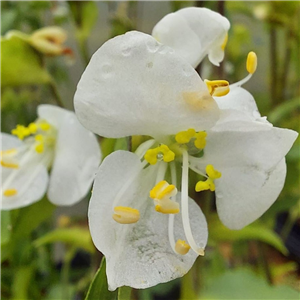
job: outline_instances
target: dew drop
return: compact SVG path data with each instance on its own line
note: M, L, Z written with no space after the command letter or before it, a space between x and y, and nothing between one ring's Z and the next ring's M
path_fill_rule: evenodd
M107 78L111 77L112 75L112 71L113 69L111 65L107 63L106 63L102 65L101 69L101 73L102 77Z
M149 68L149 69L153 67L153 62L149 62L148 64L147 62L147 68Z
M132 48L128 46L125 46L121 51L122 55L125 56L129 56L131 54Z
M159 50L159 44L154 40L150 40L152 41L148 41L146 44L147 48L149 51L150 52L157 52L158 48Z

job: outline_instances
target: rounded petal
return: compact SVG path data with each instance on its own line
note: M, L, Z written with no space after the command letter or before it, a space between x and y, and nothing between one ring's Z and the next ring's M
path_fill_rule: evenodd
M219 111L215 102L208 92L207 87L192 67L174 54L171 48L161 45L151 36L138 32L130 32L108 41L94 54L78 85L74 100L76 114L84 126L100 135L108 137L120 137L132 135L148 135L158 138L165 135L175 134L180 131L190 128L200 131L212 127L219 117Z
M52 168L48 193L48 197L50 201L57 205L72 205L82 199L88 192L94 179L96 171L100 163L101 157L100 148L95 135L84 128L77 119L74 113L69 112L61 121L56 142L55 156Z
M38 117L41 119L45 120L57 128L59 128L65 117L73 113L70 111L57 106L46 104L42 104L44 105L39 105L37 109Z
M252 122L249 122L242 125L248 124L249 132L239 131L220 131L216 132L212 131L207 131L206 145L203 157L199 160L208 164L212 164L222 172L222 168L227 167L242 167L247 166L261 170L267 171L277 165L288 152L289 151L298 135L294 130L284 129L273 127L267 127L270 129L258 131ZM236 128L240 127L240 122L236 122Z
M169 243L168 234L168 215L164 215L155 211L153 201L149 197L149 192L155 183L157 166L151 166L141 171L141 163L137 155L124 151L117 151L107 157L101 165L97 174L93 188L93 192L89 208L89 224L92 238L97 248L105 255L107 262L107 273L109 289L114 291L117 287L125 285L137 288L145 288L183 276L189 270L196 259L196 255L191 251L184 256L174 253ZM190 207L192 227L196 229L195 234L197 240L205 246L207 238L207 227L205 219L198 206L190 198ZM120 224L114 221L112 217L114 205L131 207L140 210L140 218L138 222L133 224ZM185 239L179 213L175 218L175 238ZM117 195L124 185L128 186L118 203L114 203Z
M258 218L275 202L283 187L286 174L286 165L284 157L273 169L267 172L247 166L240 168L235 167L222 170L222 177L215 181L216 187L216 201L218 214L222 222L230 229L240 229L256 220Z
M3 167L1 166L2 183L1 188L1 210L9 210L24 207L36 202L42 198L46 191L48 184L48 174L46 169L43 165L39 164L29 165L15 169ZM13 136L1 132L2 150L6 150L19 147L24 143ZM10 189L16 190L16 194L11 196L6 196L2 193Z
M188 62L195 68L207 54L211 62L218 66L224 57L224 48L226 43L227 33L230 27L229 21L221 15L215 12L205 8L188 7L167 15L160 21L156 25L153 30L152 35L162 43L171 47Z

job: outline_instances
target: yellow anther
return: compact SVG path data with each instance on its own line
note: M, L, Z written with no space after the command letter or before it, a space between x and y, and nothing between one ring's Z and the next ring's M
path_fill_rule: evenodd
M158 152L162 153L163 155L163 161L165 162L169 162L173 161L175 157L175 153L169 149L170 148L166 145L160 145L162 146L158 147Z
M206 145L206 139L207 133L203 131L201 132L196 133L195 138L196 136L196 140L194 142L195 147L197 147L199 149L204 149Z
M217 179L221 177L221 172L218 171L214 169L213 165L207 165L206 168L206 172L208 176L212 179Z
M174 185L170 185L167 181L163 180L156 184L150 192L150 194L149 194L152 199L156 199L161 200L165 197L169 197L168 198L174 195L176 195L177 191L176 187Z
M3 193L4 196L8 197L13 196L17 194L17 190L15 189L6 189Z
M35 136L35 140L38 141L42 142L44 140L44 136L42 134L38 134Z
M247 57L246 68L249 73L252 74L256 71L257 65L257 56L255 52L251 51L252 52L249 52Z
M24 140L23 139L31 134L29 129L26 127L22 125L17 125L17 127L11 131L12 134L17 136L20 140Z
M184 255L188 253L190 248L189 244L188 244L184 241L179 239L179 241L178 239L175 245L175 251L179 254Z
M51 125L49 123L45 122L41 122L39 125L40 128L44 131L46 131L50 129L51 127Z
M28 127L28 131L29 130L31 134L35 134L38 128L36 124L34 123L30 123Z
M163 203L163 205L158 204L156 205L155 206L155 210L158 212L165 214L176 214L180 212L179 208L179 204L176 202L169 200L168 203ZM172 204L171 206L169 202L173 203Z
M221 46L221 49L224 51L228 41L228 34L227 32L223 42Z
M42 153L44 151L44 147L43 143L41 143L35 146L36 153L37 152L38 153Z
M19 165L17 164L5 162L2 160L1 161L1 166L8 168L12 168L17 169L19 168Z
M160 146L156 148L147 150L144 156L144 158L148 163L152 165L156 164L158 159L158 155L161 154L164 162L169 162L173 161L175 157L175 153L174 152L170 150L168 146L163 144L163 145Z
M212 179L210 178L209 178L205 181L200 181L197 183L195 188L196 192L204 191L206 190L215 191L215 185Z
M147 150L144 156L144 158L149 164L153 165L157 163L157 158L158 150L156 147L155 149L151 149Z
M186 131L182 131L178 133L175 135L175 139L177 143L182 144L189 143L190 140L195 136L196 132L194 129L189 129Z
M213 80L215 81L204 80L208 88L210 95L218 97L227 95L229 92L230 91L229 86L229 82L225 80Z
M14 148L6 150L2 150L0 153L1 153L1 157L4 155L9 155L14 154L18 151Z
M115 221L121 224L130 224L135 223L139 220L140 216L139 210L130 207L126 207L118 206L119 207L114 207L114 213L112 216Z

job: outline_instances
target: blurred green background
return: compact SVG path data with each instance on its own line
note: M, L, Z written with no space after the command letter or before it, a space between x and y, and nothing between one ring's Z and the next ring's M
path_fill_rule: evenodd
M299 132L300 98L300 3L295 1L109 1L1 1L1 124L3 132L8 132L18 124L26 125L36 119L36 106L42 103L49 103L73 110L73 97L77 83L92 54L109 38L133 29L151 34L152 28L166 14L187 6L207 7L225 15L231 23L224 61L219 68L213 67L206 58L198 68L203 79L225 79L232 83L244 78L247 74L245 67L246 58L249 51L256 51L258 58L258 68L251 80L244 86L255 98L262 115L266 115L275 126L293 129ZM287 157L288 172L285 186L278 200L259 220L239 231L231 231L223 226L216 215L213 199L204 193L204 199L199 199L199 195L194 196L200 202L209 224L209 242L205 257L198 259L189 273L183 278L145 290L125 291L122 299L158 300L167 299L299 299L300 257L300 184L299 180L300 158L299 137ZM2 299L84 299L89 285L100 263L101 255L94 247L90 238L87 223L87 199L71 208L56 208L45 199L29 207L1 213L1 284ZM68 38L64 45L72 49L73 55L49 56L38 51L29 44L17 38L8 40L7 35L13 29L29 35L41 27L57 25L67 31ZM126 143L121 140L102 140L103 151L106 155L114 149L122 149ZM113 299L117 294L107 293L107 299ZM100 281L105 284L105 277L98 277Z

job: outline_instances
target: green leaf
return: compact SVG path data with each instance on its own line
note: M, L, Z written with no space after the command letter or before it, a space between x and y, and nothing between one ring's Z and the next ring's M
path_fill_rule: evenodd
M12 299L14 300L25 299L29 299L28 295L28 291L31 280L33 275L33 271L34 271L32 266L27 266L25 267L21 267L17 269L14 273L14 277L12 285L12 295L13 293Z
M262 278L258 277L253 273L246 269L241 269L237 270L232 270L228 271L221 276L217 277L210 281L210 284L204 287L201 291L199 299L203 299L207 300L212 299L218 300L227 299L236 299L240 300L245 299L249 300L262 299L268 299L272 300L277 299L299 299L299 293L291 288L287 286L271 286Z
M98 300L96 299L103 300L115 300L117 295L117 291L112 292L108 291L108 286L106 274L106 261L104 256L99 267L99 268L95 275L95 276L90 286L86 296L85 300Z
M131 299L131 295L132 289L131 287L123 286L118 289L118 300L129 300Z
M27 207L20 209L18 217L14 225L13 231L13 235L14 239L17 239L28 235L42 223L49 219L52 215L55 208L56 207L44 198L43 199Z
M10 211L1 211L1 245L3 245L9 242L11 234L11 224Z
M277 123L281 121L283 119L290 116L291 114L292 113L299 108L300 108L300 99L298 96L297 98L287 101L275 108L268 116L268 120L272 123Z
M53 243L56 242L61 242L69 244L69 245L84 249L85 250L91 253L95 253L95 248L92 242L90 234L88 229L81 228L77 227L72 227L74 228L60 228L48 233L45 235L34 241L34 245L37 247L47 244Z
M37 52L24 40L17 36L13 36L10 38L1 38L1 87L11 86L30 85L34 85L45 84L49 82L51 78L47 70L42 67L42 63L41 58Z
M257 221L257 222L251 224L240 230L231 230L226 227L221 223L217 217L215 217L209 221L210 228L209 232L211 240L220 241L235 241L254 240L258 240L263 242L272 246L282 253L287 256L288 252L281 239L275 232L266 227L261 223Z

